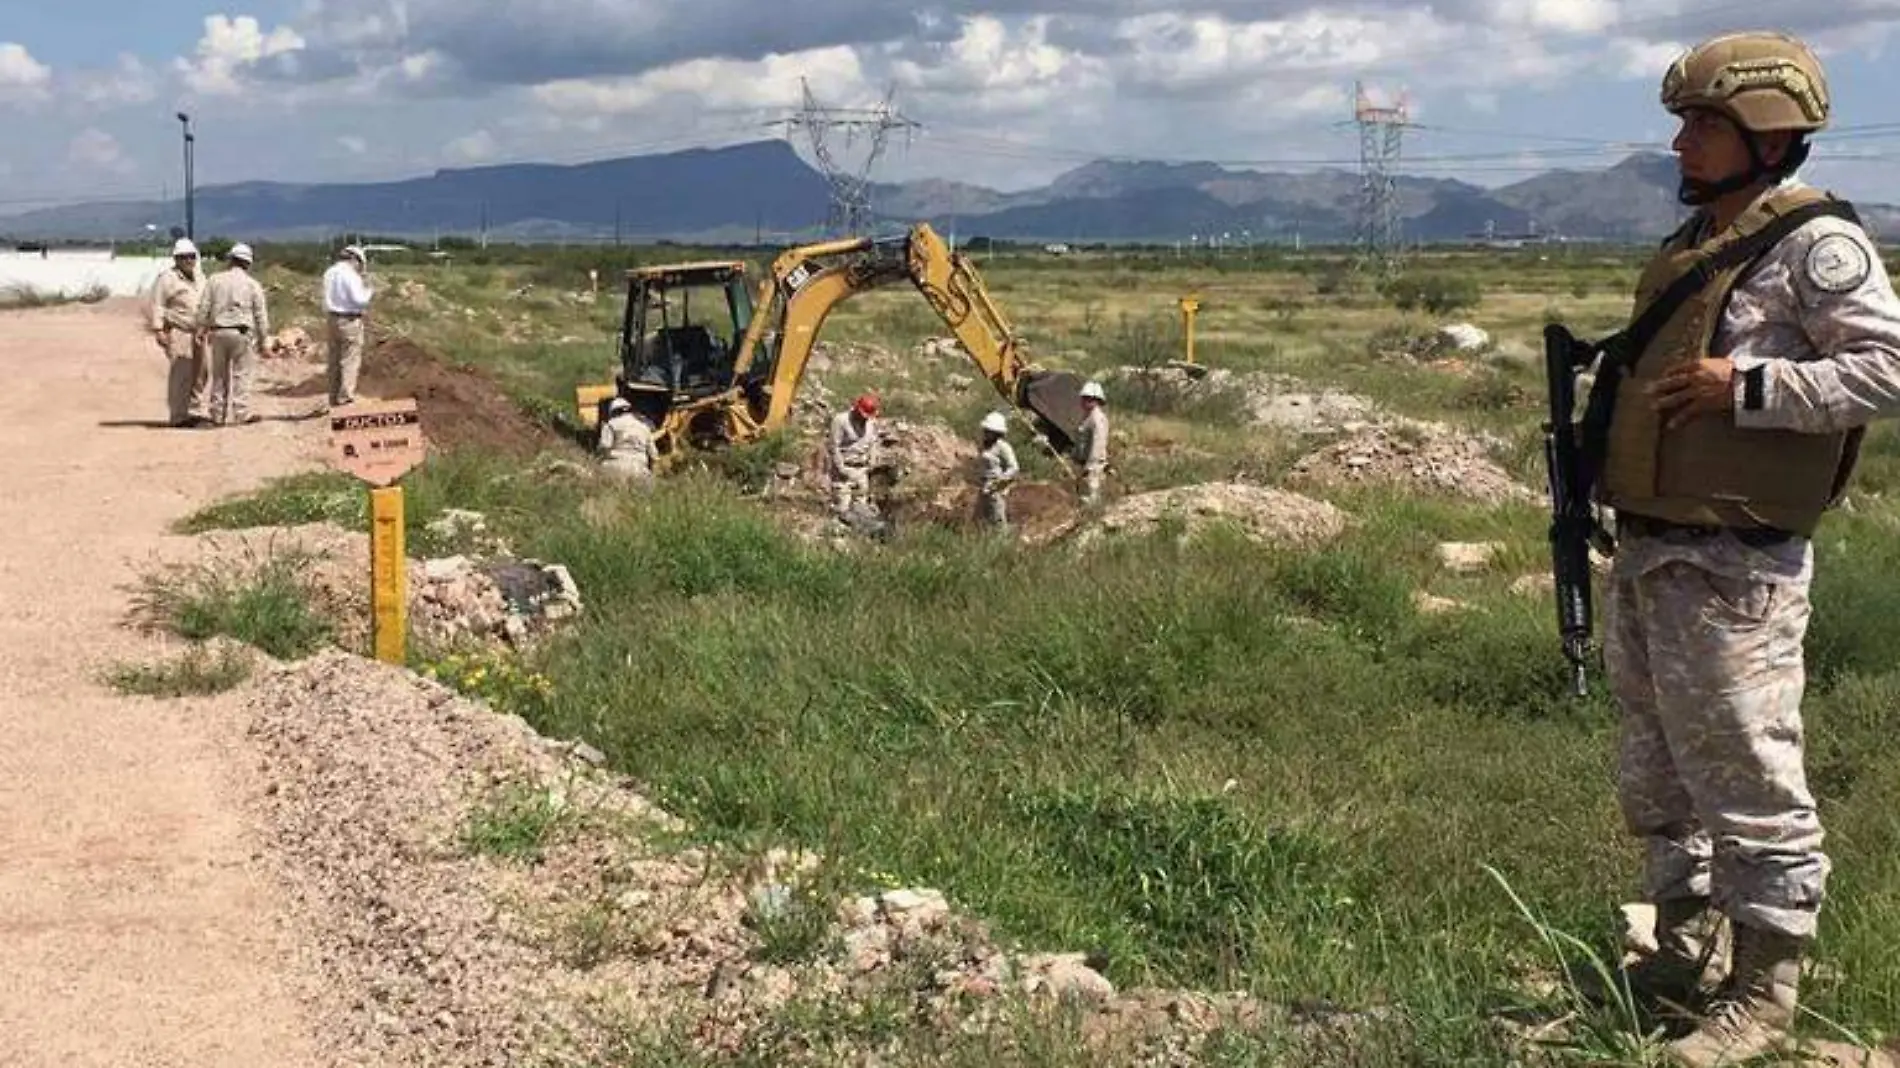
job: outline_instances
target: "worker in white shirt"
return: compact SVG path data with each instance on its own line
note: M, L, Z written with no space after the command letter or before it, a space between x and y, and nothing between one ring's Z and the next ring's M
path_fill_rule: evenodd
M366 251L359 246L351 245L340 251L338 259L323 275L324 304L327 315L327 346L328 402L332 408L354 403L364 344L364 316L369 309L373 291L366 278Z

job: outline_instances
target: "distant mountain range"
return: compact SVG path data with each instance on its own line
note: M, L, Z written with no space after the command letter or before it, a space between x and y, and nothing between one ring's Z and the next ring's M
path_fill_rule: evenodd
M404 181L352 184L253 182L200 188L195 195L196 232L247 239L318 239L345 232L427 238L443 233L507 240L664 240L743 243L811 234L825 221L827 182L782 140L571 165L519 164L448 170ZM876 212L893 225L923 219L961 235L1048 242L1186 242L1224 233L1234 242L1339 242L1353 238L1362 181L1342 168L1292 174L1230 169L1214 164L1098 161L1070 170L1042 188L1009 193L941 178L874 187ZM1488 234L1642 243L1658 240L1680 219L1674 162L1667 155L1639 154L1601 170L1555 170L1493 190L1455 180L1400 176L1396 183L1405 240L1449 243ZM179 202L75 204L0 218L0 233L13 238L135 238L152 222L165 229L184 215ZM1857 205L1876 233L1900 232L1900 208Z

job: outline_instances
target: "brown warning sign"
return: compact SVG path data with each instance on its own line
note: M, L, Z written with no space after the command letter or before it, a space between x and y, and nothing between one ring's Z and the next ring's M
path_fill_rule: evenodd
M332 465L372 485L383 486L391 484L422 461L425 450L419 410L413 398L393 400L361 402L333 409L330 414Z

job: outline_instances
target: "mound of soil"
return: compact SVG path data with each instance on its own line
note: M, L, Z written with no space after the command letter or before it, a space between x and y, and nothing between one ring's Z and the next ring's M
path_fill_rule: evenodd
M1146 368L1127 366L1113 369L1107 377L1112 387L1127 390L1130 397L1194 402L1220 395L1236 395L1248 424L1279 428L1305 434L1320 434L1359 429L1378 417L1378 407L1364 397L1331 388L1316 389L1288 376L1249 372L1238 373L1224 368L1205 368L1191 372L1181 365Z
M568 437L528 415L492 380L474 368L453 365L404 337L374 337L366 345L358 389L365 397L388 398L416 398L425 436L431 448L452 450L469 447L521 458L533 457L549 449L574 446ZM327 378L322 370L296 387L275 391L276 395L297 398L322 398L327 390ZM321 368L322 354L319 348L313 358Z
M1217 522L1232 522L1251 540L1278 544L1313 545L1338 537L1346 528L1349 517L1331 504L1286 491L1248 484L1227 482L1192 485L1142 494L1113 502L1098 521L1080 530L1073 541L1079 546L1094 545L1106 537L1121 534L1146 535L1169 523L1180 523L1183 540Z
M1292 483L1322 486L1373 484L1422 492L1448 493L1490 504L1514 501L1537 503L1543 497L1515 480L1490 457L1492 442L1433 423L1407 423L1403 425L1375 426L1328 445L1300 459L1289 472Z
M491 380L474 369L453 366L404 338L382 338L366 353L361 381L362 391L377 397L416 397L425 434L430 442L444 449L472 447L526 458L569 442L558 432L530 417Z

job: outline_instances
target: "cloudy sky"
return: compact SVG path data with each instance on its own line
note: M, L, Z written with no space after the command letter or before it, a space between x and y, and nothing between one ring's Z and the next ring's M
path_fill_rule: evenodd
M520 159L566 162L779 136L803 137L771 125L799 102L801 75L826 105L871 107L894 87L897 108L921 127L894 137L879 176L953 178L1008 189L1034 185L1093 157L1198 159L1281 170L1355 161L1359 147L1350 125L1355 81L1362 78L1384 100L1403 93L1415 124L1405 140L1406 170L1499 185L1553 166L1601 167L1640 145L1664 147L1673 127L1654 101L1661 68L1678 48L1714 30L1777 25L1809 35L1828 61L1839 127L1808 174L1850 196L1900 202L1900 63L1886 53L1900 0L1361 0L1351 3L1262 0L801 0L776 10L765 0L238 0L0 0L0 212L73 197L178 195L180 184L179 108L190 111L198 138L197 181L383 179ZM862 145L835 146L847 163Z

